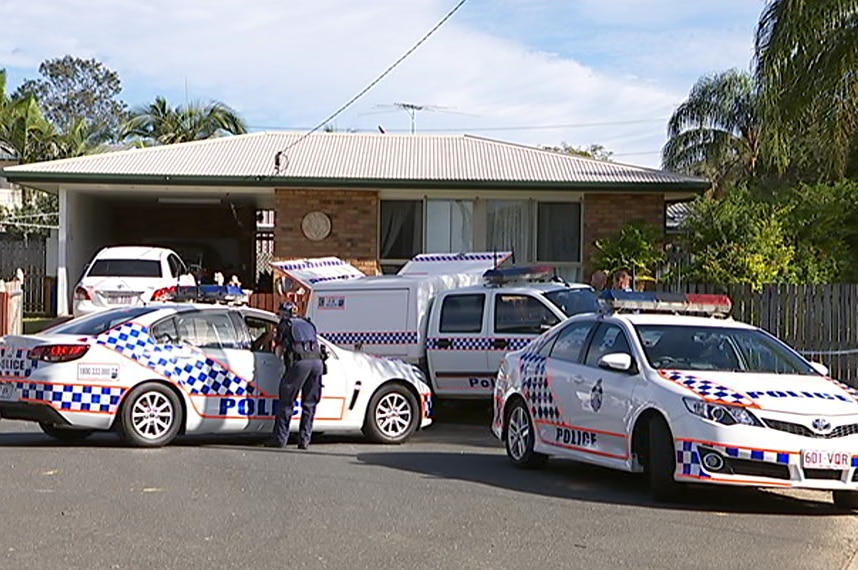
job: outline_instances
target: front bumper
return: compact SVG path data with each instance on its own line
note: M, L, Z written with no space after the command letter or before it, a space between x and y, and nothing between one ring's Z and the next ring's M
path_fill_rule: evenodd
M829 490L858 490L858 434L828 439L804 436L765 427L739 426L721 426L701 419L689 414L673 425L676 464L675 479L679 481L763 487L798 488ZM849 459L839 468L813 468L803 465L802 452L809 450L847 454Z

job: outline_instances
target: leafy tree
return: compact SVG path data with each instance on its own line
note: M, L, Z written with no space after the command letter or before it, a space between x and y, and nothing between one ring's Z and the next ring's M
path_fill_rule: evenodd
M47 118L62 132L69 132L82 120L89 124L88 129L93 133L92 138L99 142L117 140L120 127L126 116L127 105L116 98L123 89L118 74L94 59L82 59L67 55L61 58L46 60L40 64L39 71L42 77L25 81L16 91L13 98L21 98L32 94L39 100Z
M624 226L619 233L607 239L595 241L597 251L592 260L594 266L611 273L623 268L634 272L636 276L655 277L659 267L665 261L665 255L661 245L662 237L662 232L659 227L636 221L632 221Z
M603 145L597 144L592 144L586 147L577 147L568 145L564 142L559 146L554 147L546 146L540 147L544 150L547 150L604 161L611 161L612 157L614 153L606 149Z
M762 94L762 108L768 132L765 137L768 159L782 171L792 167L823 179L835 180L846 172L851 159L855 159L858 128L858 0L769 0L761 16L756 33L756 74Z
M724 198L701 197L695 203L690 214L682 223L684 247L691 253L691 261L684 279L723 285L737 283L748 284L758 290L765 284L791 281L793 277L793 263L796 253L786 226L784 206L765 202L754 198L745 186L734 189Z
M756 174L760 152L758 98L752 75L734 70L703 77L696 82L685 101L676 110L668 122L668 140L662 151L662 162L665 169L695 175L705 176L712 180L715 192L721 195L729 184L750 179Z
M232 109L221 102L199 103L192 103L186 106L180 105L174 108L162 97L157 97L152 104L134 109L131 117L124 125L122 138L127 139L136 137L152 144L172 144L206 139L228 134L242 134L248 131L243 119Z
M32 162L50 155L51 141L55 134L55 130L43 114L36 98L32 96L28 96L16 99L12 98L7 95L5 70L0 70L0 144L12 153L22 162Z

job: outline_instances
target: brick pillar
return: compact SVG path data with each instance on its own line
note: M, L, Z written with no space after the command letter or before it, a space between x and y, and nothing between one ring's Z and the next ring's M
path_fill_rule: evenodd
M583 202L583 280L588 281L591 274L596 269L590 261L596 252L595 241L610 237L620 232L624 225L632 221L641 221L655 226L663 230L665 222L665 210L664 193L647 194L629 193L586 193Z
M348 261L369 275L381 274L378 259L378 236L379 200L377 191L313 189L276 189L275 194L275 236L274 255L276 259L309 258L335 256ZM317 211L327 214L331 221L331 232L325 239L314 241L304 235L301 225L305 215Z

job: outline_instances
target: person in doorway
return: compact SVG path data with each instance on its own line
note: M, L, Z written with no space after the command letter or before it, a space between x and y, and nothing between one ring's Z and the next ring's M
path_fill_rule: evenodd
M608 276L606 272L600 269L601 270L597 270L591 275L590 284L596 291L602 291L606 288L608 280Z
M325 352L318 338L316 327L309 320L297 315L296 304L287 301L280 307L280 317L275 338L276 347L285 364L285 371L280 383L279 392L279 408L276 414L272 437L268 445L272 447L284 448L288 443L291 419L295 403L299 393L301 394L301 413L297 448L307 449L311 441L314 417L317 404L321 397Z

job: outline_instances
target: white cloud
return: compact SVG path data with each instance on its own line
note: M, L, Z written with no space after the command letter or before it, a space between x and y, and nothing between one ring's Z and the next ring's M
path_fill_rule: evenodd
M220 99L237 109L251 125L263 127L309 126L318 122L364 87L417 40L454 5L454 0L408 0L407 9L401 0L316 0L309 2L266 0L154 0L122 4L111 0L73 0L23 3L0 0L0 12L8 15L0 41L0 62L35 76L39 61L67 54L98 59L121 75L129 104L146 104L160 94L177 104L184 99L186 81L191 99ZM660 149L664 139L664 122L630 122L666 118L691 87L660 80L666 69L682 69L695 77L721 68L746 66L751 37L742 45L738 33L724 34L716 29L694 33L672 30L662 42L654 42L652 29L665 6L689 5L684 0L649 2L642 8L631 2L581 2L580 13L592 19L589 35L585 25L557 50L527 40L539 37L540 29L521 30L512 39L491 25L493 15L522 9L521 0L473 0L378 86L335 121L339 128L374 129L380 123L390 130L408 129L409 119L405 113L377 114L376 105L403 101L452 107L468 115L426 111L417 115L418 131L449 128L527 144L602 144L619 155ZM568 53L584 53L588 46L573 37L589 37L593 53L634 54L634 66L604 69L584 57L572 59ZM536 130L481 130L520 126L624 122L628 125ZM550 17L558 2L528 0L530 15L523 23ZM631 15L644 17L639 32L624 32L627 41L617 45L617 31L635 24ZM658 154L619 157L626 162L657 166ZM594 21L605 28L605 39L599 39Z

